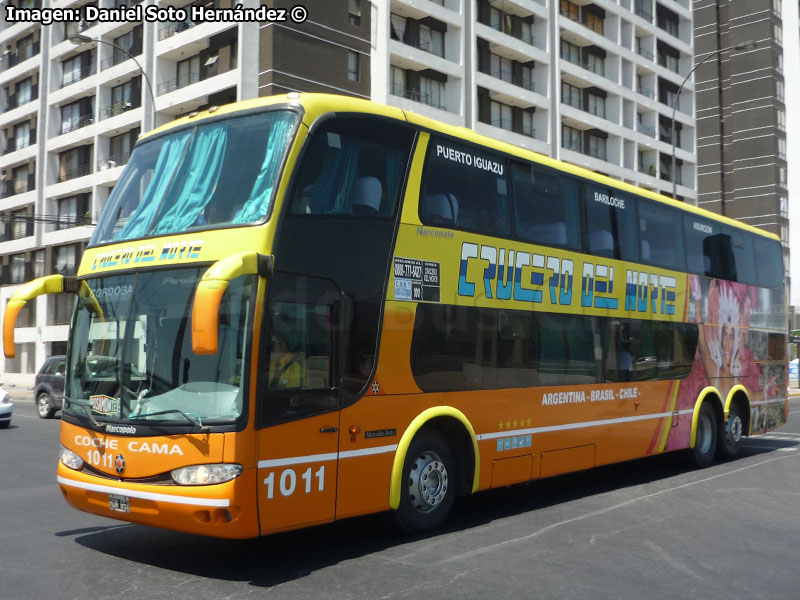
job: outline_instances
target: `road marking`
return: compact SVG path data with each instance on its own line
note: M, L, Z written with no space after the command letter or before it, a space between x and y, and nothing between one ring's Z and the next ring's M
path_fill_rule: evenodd
M667 493L680 490L757 467L778 460L790 457L786 456L774 456L758 462L708 477L669 488L627 500L611 506L545 526L529 534L479 548L441 560L439 564L452 562L484 554L491 553L504 546L536 538L559 527L602 515L644 500L648 500Z

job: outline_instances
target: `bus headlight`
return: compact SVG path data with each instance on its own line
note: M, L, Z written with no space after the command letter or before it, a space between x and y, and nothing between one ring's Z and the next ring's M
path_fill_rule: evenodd
M224 483L237 477L242 472L243 466L236 464L208 464L206 465L197 465L176 469L171 471L171 475L176 484L183 485L204 485Z
M62 445L60 448L60 459L63 464L71 469L78 470L82 468L84 461L80 456Z

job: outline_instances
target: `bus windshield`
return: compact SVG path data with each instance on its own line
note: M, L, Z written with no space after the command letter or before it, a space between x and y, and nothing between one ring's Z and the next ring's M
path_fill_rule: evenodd
M142 423L169 422L186 425L231 423L243 413L242 383L255 279L249 276L234 279L226 292L220 309L219 332L219 352L214 355L196 355L191 350L191 308L194 291L204 269L192 268L166 271L144 272L87 279L103 312L89 310L84 299L79 300L73 322L73 335L70 346L64 411L79 418L91 415L92 419Z
M173 133L157 137L138 145L111 195L90 243L94 245L205 228L260 222L267 217L282 161L298 117L296 113L284 110L275 110L231 118L201 122L197 126L178 130Z

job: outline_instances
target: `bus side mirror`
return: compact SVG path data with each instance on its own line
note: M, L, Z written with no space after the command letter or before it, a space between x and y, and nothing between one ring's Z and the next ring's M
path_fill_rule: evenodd
M249 274L267 277L272 273L272 257L252 251L245 251L222 259L213 264L205 273L198 284L192 307L192 349L195 354L216 354L218 350L219 311L224 294L232 280L240 276Z
M7 304L3 320L3 338L4 354L6 358L15 358L16 354L15 349L14 334L17 318L19 313L28 301L42 295L67 293L76 294L87 301L89 309L102 318L102 311L91 289L85 281L80 281L75 277L66 277L62 275L49 275L32 281L22 286L12 297Z

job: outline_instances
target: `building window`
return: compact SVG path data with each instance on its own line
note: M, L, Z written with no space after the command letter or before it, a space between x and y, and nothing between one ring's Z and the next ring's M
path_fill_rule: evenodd
M607 157L606 152L606 139L597 135L589 134L588 137L588 155L601 160L606 160Z
M513 72L511 60L495 54L491 54L491 75L496 78L509 82L512 82L512 76Z
M781 217L788 218L788 199L785 195L779 198L779 209Z
M124 165L128 160L131 154L133 146L139 135L139 127L132 130L110 138L110 155L108 163L107 161L108 168L112 168L116 166Z
M562 124L562 147L577 152L581 152L581 131L577 129Z
M24 253L11 256L10 267L10 279L9 283L14 284L19 284L25 282L25 268L26 262Z
M403 16L392 13L391 16L391 38L401 42L406 43L406 39L407 19Z
M355 82L360 82L360 57L358 53L352 51L348 51L347 64L347 74L348 80Z
M138 29L133 29L127 33L114 39L113 42L116 46L113 50L113 65L117 65L129 59L130 57L141 53L141 43L136 47Z
M776 120L777 128L782 131L786 131L786 115L784 110L778 109L776 112Z
M491 101L491 125L508 131L513 131L513 110L511 106L494 101Z
M34 44L32 35L28 35L17 42L17 54L18 62L22 62L34 56Z
M596 33L603 35L604 31L603 27L604 21L602 17L594 13L589 11L585 11L584 16L584 25L588 28Z
M779 167L778 172L779 178L778 176L778 181L779 185L785 187L787 183L787 171L785 167Z
M390 74L391 80L391 93L396 96L405 97L406 91L406 74L404 69L392 65Z
M111 91L112 113L117 114L133 107L133 82L132 80L117 86L114 86Z
M778 152L778 158L785 160L786 158L786 139L782 138L777 138Z
M581 108L581 89L577 87L562 81L561 88L561 99L562 103L566 104L579 109Z
M522 134L531 137L535 137L535 130L533 124L533 113L526 110L521 112L522 118Z
M604 76L604 58L597 54L591 53L587 53L584 62L583 66L590 71L594 73L599 75Z
M76 259L76 250L74 245L70 245L66 246L58 246L53 248L54 258L53 257L54 273L65 275L75 275L77 262Z
M14 194L18 194L33 190L33 186L29 186L29 168L27 164L16 168L12 172L13 190Z
M14 149L17 150L30 146L30 122L26 121L26 122L19 124L14 127Z
M658 4L657 26L671 35L675 37L679 37L679 16Z
M425 25L420 25L420 48L440 57L444 57L444 32L431 28Z
M658 48L658 64L666 68L675 73L679 73L679 51L659 43Z
M32 80L30 77L16 84L16 94L17 106L20 106L33 100L32 93L33 88L32 84Z
M560 14L565 17L576 22L579 22L579 6L568 0L561 0L560 5Z
M420 86L421 102L442 110L446 110L445 101L445 86L444 82L439 81L425 77L420 77Z
M580 47L563 39L561 41L561 59L576 64L580 65Z
M782 30L782 25L777 22L774 26L774 40L777 44L781 46L783 45Z
M11 212L12 237L11 239L16 240L21 239L33 234L32 227L28 224L32 224L32 219L29 215L27 209L20 210Z
M586 109L589 113L602 118L605 118L606 114L605 107L605 98L595 94L589 93L587 96L587 104Z
M45 274L45 249L34 251L33 256L33 277L36 278L43 277Z
M73 227L77 224L77 208L78 198L74 196L68 198L58 199L58 216L56 230L61 230Z
M348 21L351 25L356 26L361 26L361 0L349 0L348 15Z
M785 89L783 81L776 80L775 85L776 83L776 98L778 101L783 103L785 98Z

